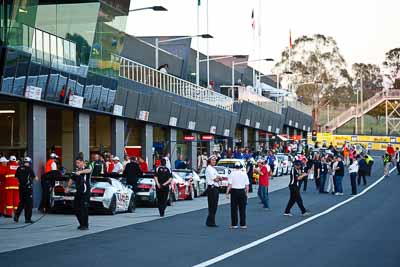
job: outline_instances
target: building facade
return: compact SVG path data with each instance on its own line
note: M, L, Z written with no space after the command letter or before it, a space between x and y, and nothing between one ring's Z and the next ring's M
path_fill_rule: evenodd
M126 147L135 147L151 167L156 157L170 152L172 161L180 154L195 164L198 153L238 146L257 148L278 134L297 135L306 135L312 124L311 116L295 106L282 106L270 100L234 97L222 94L220 88L213 90L197 86L190 82L196 54L190 48L180 55L166 49L160 52L160 63L164 62L170 64L169 75L154 69L154 49L152 45L124 33L130 0L101 0L73 1L51 0L17 0L0 2L0 152L7 156L14 155L21 157L28 155L33 158L34 168L38 175L42 175L44 165L50 152L57 152L66 170L72 170L74 158L81 152L88 161L91 153L108 151L122 158ZM228 83L230 68L213 61L211 73L218 87ZM204 63L201 67L202 84L207 80ZM251 80L247 71L241 74L244 80ZM40 188L35 185L35 196L38 197ZM203 141L212 135L212 141ZM193 141L186 141L193 136Z

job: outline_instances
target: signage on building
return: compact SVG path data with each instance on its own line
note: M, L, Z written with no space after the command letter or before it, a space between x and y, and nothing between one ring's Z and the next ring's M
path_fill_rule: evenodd
M270 124L268 127L268 132L272 132L272 126Z
M230 133L230 130L229 129L225 129L224 131L224 135L225 137L229 137Z
M118 116L122 116L123 112L123 106L119 105L114 105L113 110L113 114Z
M298 128L298 122L295 123L295 128Z
M171 126L175 126L173 127L177 126L177 118L175 117L170 117L169 124Z
M195 140L195 136L190 136L188 135L183 137L184 141L194 141Z
M245 122L245 126L250 126L250 119L246 119Z
M148 121L149 117L149 112L147 111L142 111L144 110L140 111L139 115L139 119L143 121Z
M30 99L39 100L41 99L42 88L33 86L27 86L25 92L25 97Z
M191 130L195 130L196 122L192 121L189 121L188 125L188 129Z
M210 129L210 133L215 134L216 134L216 130L217 130L216 126L211 126Z
M255 128L259 129L260 127L260 122L256 122L255 124Z
M69 99L69 106L70 106L78 108L82 108L83 106L83 104L84 98L80 96L76 95L71 95Z
M289 120L289 126L292 126L292 120Z
M211 135L203 135L201 138L201 140L205 141L209 141L213 140L213 136Z

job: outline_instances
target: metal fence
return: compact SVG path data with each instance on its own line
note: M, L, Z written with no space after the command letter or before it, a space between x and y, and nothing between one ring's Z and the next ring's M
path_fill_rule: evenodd
M258 94L255 92L245 87L238 87L238 94L237 101L239 102L246 101L254 104L272 112L280 114L282 113L282 105L268 98Z
M289 100L284 102L285 107L291 107L297 110L307 114L310 115L312 115L312 107L304 104L304 103L295 100L291 101L289 101Z
M206 88L198 86L185 80L178 78L174 76L152 68L134 61L117 55L113 55L115 62L119 63L120 67L119 76L131 80L181 96L190 99L223 109L230 111L233 111L233 100L229 97Z

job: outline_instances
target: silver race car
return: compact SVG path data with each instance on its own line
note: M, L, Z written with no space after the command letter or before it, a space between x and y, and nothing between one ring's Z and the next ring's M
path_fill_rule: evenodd
M157 205L156 185L154 177L154 173L150 172L148 173L144 173L142 177L139 178L137 183L136 190L136 197L138 202L143 203L149 203L152 205ZM178 199L178 195L175 191L175 185L171 185L170 190L171 190L169 195L167 204L170 205L175 201Z
M136 207L136 197L131 188L122 184L118 179L101 177L92 177L91 181L90 204L89 209L93 212L105 212L110 214L114 214L122 212L134 212ZM55 181L55 184L51 192L50 203L52 211L65 211L71 209L73 206L74 195L76 191L74 184L69 191L66 191L66 187L69 177L64 177Z

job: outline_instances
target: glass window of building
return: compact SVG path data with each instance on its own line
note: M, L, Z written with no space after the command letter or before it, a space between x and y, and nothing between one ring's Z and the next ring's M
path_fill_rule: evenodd
M14 155L18 157L22 157L25 155L27 148L27 106L25 102L17 102L14 100L6 100L3 98L0 102L0 128L2 129L0 132L0 154L7 156Z

